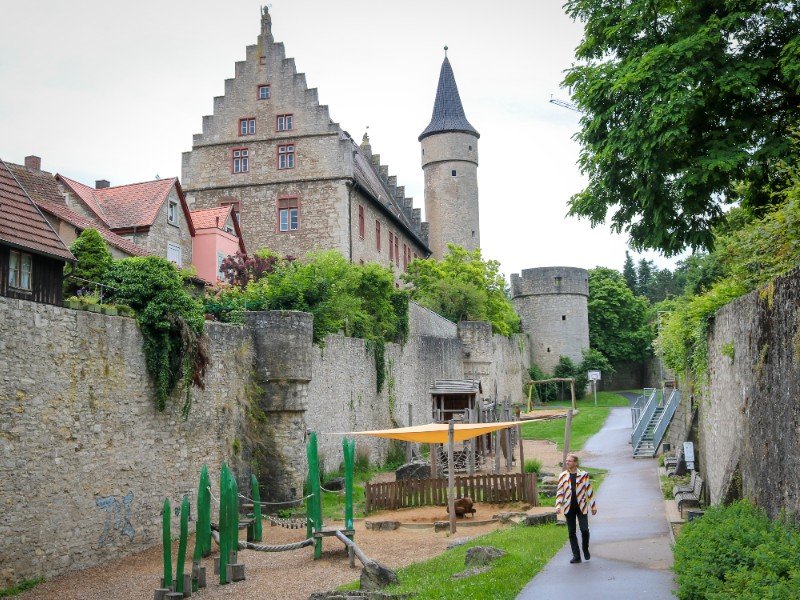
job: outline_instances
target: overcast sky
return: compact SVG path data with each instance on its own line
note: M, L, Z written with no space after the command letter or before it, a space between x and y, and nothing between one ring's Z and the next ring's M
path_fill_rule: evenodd
M578 145L571 139L578 127L579 114L547 102L551 96L568 100L568 91L559 88L564 70L570 66L583 29L563 14L560 0L503 1L496 4L466 0L408 0L404 2L276 0L271 5L274 38L285 43L286 50L335 120L359 142L368 125L372 147L419 207L425 208L418 136L429 122L445 43L468 120L481 133L479 170L481 245L485 257L500 260L504 274L539 266L622 267L627 237L566 216L568 198L585 183L577 167ZM234 76L234 62L245 58L245 46L255 43L260 27L260 2L252 0L139 0L133 3L116 0L33 0L5 5L0 32L0 159L20 163L29 154L41 155L44 168L92 185L96 179L108 179L115 185L180 175L181 152L191 149L192 135L201 131L201 116L212 113L212 98L223 93L225 79ZM662 267L673 264L655 254L647 254Z

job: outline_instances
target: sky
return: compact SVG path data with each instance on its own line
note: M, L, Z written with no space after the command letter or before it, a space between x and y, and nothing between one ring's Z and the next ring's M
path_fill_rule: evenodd
M548 102L551 97L568 100L569 92L560 85L582 35L582 27L564 14L559 0L506 0L495 5L471 0L408 0L404 2L275 0L269 6L275 40L282 42L311 87L318 87L320 103L329 105L331 117L357 140L368 130L373 150L424 213L424 180L417 137L429 123L446 44L467 118L480 133L479 181L481 244L484 257L498 260L506 276L525 268L559 266L622 268L628 236L613 234L606 224L592 229L588 222L567 216L569 198L586 183L577 165L579 145L572 139L579 126L579 114ZM0 21L0 159L21 164L30 153L42 157L42 168L90 184L103 178L116 185L180 175L181 153L191 149L192 135L201 131L202 115L211 114L213 97L224 94L224 79L234 77L234 62L245 59L245 46L255 43L260 30L260 2L249 0L71 0L41 0L10 3ZM662 269L675 263L654 253L632 256L654 260Z

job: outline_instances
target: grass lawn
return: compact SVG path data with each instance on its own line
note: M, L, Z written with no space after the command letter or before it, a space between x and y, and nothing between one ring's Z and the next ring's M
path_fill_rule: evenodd
M400 583L382 590L388 593L413 593L415 598L450 600L493 599L491 600L514 599L527 582L537 573L564 544L567 539L566 527L551 524L537 527L517 526L490 533L466 544L450 550L430 560L410 565L397 571ZM492 567L489 571L463 579L451 579L452 575L465 570L464 562L467 548L481 545L493 546L506 551L506 555L492 562ZM341 589L359 589L357 581Z
M577 402L579 413L572 418L571 449L581 449L588 439L600 430L608 416L612 407L626 407L630 405L627 399L613 392L597 392L597 404L595 408L593 395L588 395L583 399ZM565 423L565 419L556 419L547 421L526 423L522 425L522 439L530 439L547 440L556 443L559 449L563 449ZM570 407L571 403L567 401L547 402L545 407Z

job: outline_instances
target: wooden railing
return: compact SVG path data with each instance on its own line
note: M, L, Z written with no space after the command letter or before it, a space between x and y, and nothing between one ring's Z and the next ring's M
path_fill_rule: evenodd
M535 473L525 474L513 473L511 474L480 474L455 477L455 497L469 497L475 502L490 502L494 503L522 501L538 507L537 479ZM365 488L366 504L365 509L367 513L375 510L447 504L447 478L438 479L415 479L383 483L366 484Z

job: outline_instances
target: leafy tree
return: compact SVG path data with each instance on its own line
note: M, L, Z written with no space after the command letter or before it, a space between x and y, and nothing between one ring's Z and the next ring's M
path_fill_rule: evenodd
M590 348L582 350L582 361L578 369L585 374L592 370L597 370L601 371L603 376L607 378L613 375L616 371L611 362L607 359L603 353L596 349Z
M210 362L207 350L207 341L204 335L204 317L202 303L192 297L184 287L182 278L174 264L160 257L151 256L143 258L136 257L115 261L107 273L105 281L113 288L113 300L131 306L137 313L137 321L144 338L144 349L147 369L154 382L157 408L162 412L165 408L167 399L179 382L183 382L186 392L182 413L186 416L191 406L190 384L203 389L205 371Z
M90 282L100 283L112 265L112 257L102 237L96 229L86 229L71 243L70 250L77 260L77 264L70 274ZM68 278L65 282L65 294L74 294L79 288L91 288L91 284L84 281Z
M634 262L628 251L625 251L625 259L622 273L626 283L632 292L636 293L637 289L637 274Z
M519 331L519 319L511 304L506 288L505 280L499 270L499 261L482 259L480 248L469 252L462 247L448 244L449 252L441 262L434 259L418 259L411 262L406 273L402 276L403 280L411 284L411 299L455 322L466 320L489 321L494 332L509 335Z
M599 351L610 361L615 364L621 361L641 361L652 355L651 343L655 334L648 322L648 303L645 298L634 296L619 271L600 267L589 271L589 298L588 302L590 346Z
M712 227L723 221L725 207L736 201L758 212L771 203L771 193L785 187L786 173L780 167L781 161L797 155L789 134L800 124L800 13L794 1L776 0L674 2L663 0L631 0L622 3L599 0L566 0L566 13L584 23L584 36L576 51L577 61L564 80L583 115L577 139L582 147L579 165L588 176L588 186L570 199L570 214L588 218L594 226L604 222L610 210L612 230L628 232L634 249L653 248L672 256L687 247L701 249L713 246Z
M281 260L295 260L290 255L282 259L277 255L264 250L256 252L252 257L238 250L234 255L226 257L220 265L220 270L226 282L243 290L250 281L254 281L275 270Z

